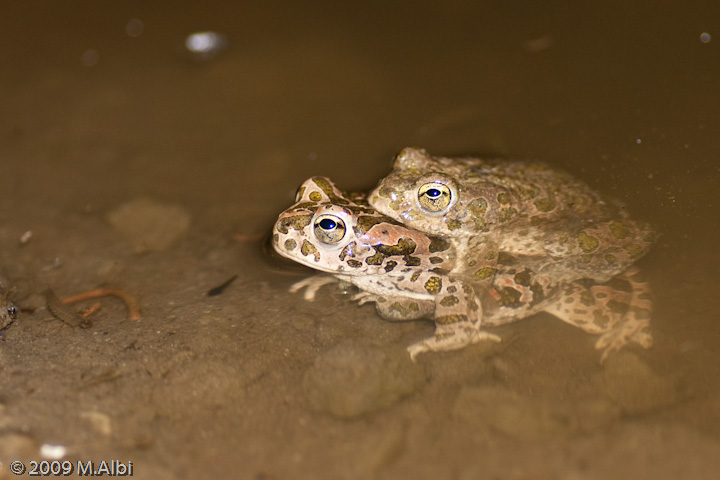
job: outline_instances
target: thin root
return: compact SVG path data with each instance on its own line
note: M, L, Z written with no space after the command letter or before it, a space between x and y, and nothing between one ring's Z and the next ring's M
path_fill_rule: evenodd
M97 302L85 309L84 309L80 315L84 318L88 317L99 310L101 306L99 302Z
M64 298L62 301L64 304L68 304L80 301L108 296L115 296L124 301L128 309L130 320L135 321L139 320L141 317L139 304L133 296L123 290L113 289L99 288L72 296Z

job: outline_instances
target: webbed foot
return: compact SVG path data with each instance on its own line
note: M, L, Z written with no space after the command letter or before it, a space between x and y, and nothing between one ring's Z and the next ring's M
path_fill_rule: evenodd
M434 336L413 344L407 348L411 359L414 363L419 354L432 351L436 352L456 350L461 349L469 345L484 341L501 342L502 340L499 336L485 331L475 329L472 325L462 326L456 324L451 326L444 325L438 326ZM442 327L452 327L450 328L440 328Z
M304 288L306 289L302 297L307 301L314 301L317 293L320 288L325 285L338 282L337 279L329 275L317 275L315 276L308 277L295 283L290 287L289 292L292 293L298 292Z
M618 351L630 343L637 343L646 349L652 347L653 339L650 330L649 320L645 319L631 322L626 322L619 325L615 328L601 335L596 343L595 348L599 350L603 350L600 361L604 363L608 356L613 352Z

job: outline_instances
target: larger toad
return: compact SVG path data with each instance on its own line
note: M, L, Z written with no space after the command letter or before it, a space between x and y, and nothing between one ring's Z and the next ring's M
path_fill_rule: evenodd
M562 281L583 277L604 282L624 271L650 249L654 234L648 225L631 219L620 204L606 201L584 183L568 174L540 162L491 159L434 157L421 149L406 148L397 155L392 172L380 182L368 198L370 205L380 212L411 228L433 235L441 235L461 249L478 250L479 243L512 255L532 256L539 259L538 268Z

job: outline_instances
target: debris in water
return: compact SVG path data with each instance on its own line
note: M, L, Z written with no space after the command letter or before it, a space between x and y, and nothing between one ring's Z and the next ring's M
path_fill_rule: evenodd
M228 42L226 35L211 31L197 32L190 35L185 39L185 49L190 55L192 59L199 61L207 61L213 59L227 48Z
M207 292L207 296L216 296L222 294L227 287L237 279L238 275L236 274L221 284L211 289Z

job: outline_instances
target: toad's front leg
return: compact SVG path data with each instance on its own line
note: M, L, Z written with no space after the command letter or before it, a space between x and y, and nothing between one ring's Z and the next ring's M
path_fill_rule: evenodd
M471 286L449 277L431 276L426 281L424 285L427 291L434 295L435 307L434 319L436 324L436 328L434 336L412 345L407 349L413 362L420 353L432 351L447 351L460 349L472 344L487 340L498 342L502 341L499 336L481 330L482 308Z

